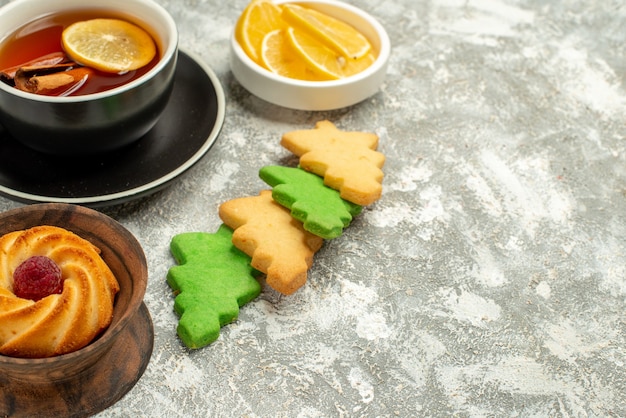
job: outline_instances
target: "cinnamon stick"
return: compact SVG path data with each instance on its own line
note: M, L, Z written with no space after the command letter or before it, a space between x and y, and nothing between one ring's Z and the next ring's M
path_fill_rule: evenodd
M42 67L51 66L69 61L66 55L62 52L55 52L37 58L27 62L15 66L0 70L0 79L11 84L13 81L18 70L23 67Z
M28 71L18 70L15 77L15 86L21 90L37 94L53 96L63 96L67 95L81 87L94 72L91 68L85 67L80 67L69 70L47 74L30 76Z

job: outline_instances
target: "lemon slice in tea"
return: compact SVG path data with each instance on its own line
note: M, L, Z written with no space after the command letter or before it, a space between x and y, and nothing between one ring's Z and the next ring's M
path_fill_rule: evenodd
M67 55L73 60L80 64L108 73L122 73L138 69L148 64L156 54L156 47L153 39L146 31L138 26L126 21L117 19L94 19L73 23L62 32L62 45Z

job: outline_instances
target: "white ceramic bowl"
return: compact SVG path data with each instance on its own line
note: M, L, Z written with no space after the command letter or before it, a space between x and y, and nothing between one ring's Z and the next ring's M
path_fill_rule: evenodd
M230 42L230 64L232 72L241 85L253 94L269 102L288 108L312 111L330 110L346 107L362 101L376 93L385 79L387 65L391 50L389 38L383 26L372 16L358 8L342 2L330 0L304 0L296 3L312 8L349 23L367 37L378 54L376 61L364 71L344 79L328 81L302 81L277 75L262 67L249 58L236 40L234 30ZM290 2L285 0L275 1L279 4Z
M99 93L64 97L50 97L21 91L0 81L0 123L12 136L30 147L43 152L61 155L97 154L125 146L140 138L154 126L166 105L172 89L177 59L178 43L178 34L175 22L165 9L152 0L65 0L61 1L39 0L15 0L0 8L0 43L26 23L51 13L81 10L96 10L118 13L139 24L152 33L159 47L161 59L153 68L137 79L119 87Z

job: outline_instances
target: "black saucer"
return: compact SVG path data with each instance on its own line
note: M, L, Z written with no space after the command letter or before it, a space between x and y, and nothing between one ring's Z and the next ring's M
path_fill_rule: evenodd
M117 204L146 196L164 187L196 163L211 147L219 135L224 119L225 103L224 94L218 79L210 68L200 60L181 50L179 57L172 96L161 118L152 130L138 141L125 148L103 156L84 158L57 157L35 151L19 143L0 127L0 194L14 200L26 203L53 202L80 204L93 207Z

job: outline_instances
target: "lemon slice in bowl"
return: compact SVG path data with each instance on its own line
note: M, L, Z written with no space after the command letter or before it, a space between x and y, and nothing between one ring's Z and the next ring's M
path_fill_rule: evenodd
M263 40L270 32L283 28L285 24L281 17L281 8L269 0L252 0L244 10L236 25L235 34L236 39L242 48L250 58L258 64L262 64L261 56Z
M358 73L370 66L375 60L373 53L369 52L357 59L346 58L343 55L328 47L317 39L302 31L289 27L287 30L287 39L295 52L307 65L310 68L321 77L329 80L345 78Z
M373 48L367 38L352 26L342 21L313 9L307 8L294 4L284 4L282 10L282 17L290 26L307 33L329 47L340 53L347 59L356 60L363 57Z
M148 64L156 54L156 47L153 39L146 31L138 26L126 21L118 19L93 19L74 23L66 28L62 34L62 45L67 55L73 60L80 64L108 73L122 73L135 70Z
M261 62L264 67L276 74L286 77L300 80L315 81L319 81L332 79L316 71L313 71L308 67L306 62L293 50L287 38L287 32L283 29L276 29L265 36L262 46L261 58Z

